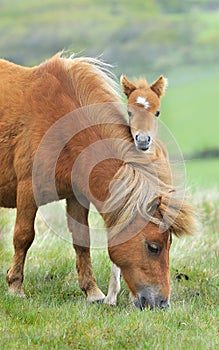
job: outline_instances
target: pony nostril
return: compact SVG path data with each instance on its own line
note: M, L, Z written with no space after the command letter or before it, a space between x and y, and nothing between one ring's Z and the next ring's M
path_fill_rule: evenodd
M147 142L150 143L151 139L150 135L149 137L148 135Z
M167 299L161 299L159 302L159 306L162 310L163 309L169 308L169 303Z
M138 141L139 137L138 133L137 135L136 133L135 140Z

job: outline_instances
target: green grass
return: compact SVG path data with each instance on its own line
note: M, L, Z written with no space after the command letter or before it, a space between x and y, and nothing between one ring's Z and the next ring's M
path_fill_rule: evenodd
M187 159L189 155L197 154L197 159L185 162L187 173L187 183L193 188L210 188L218 186L219 159L198 159L198 152L208 149L215 148L219 148L218 137L218 133L219 123L216 112L217 96L216 88L219 75L219 69L214 67L212 71L205 72L201 71L198 67L192 72L189 67L184 67L178 71L174 71L170 77L170 85L162 101L161 114L161 121L168 127L171 137L169 140L167 135L164 143L170 142L172 137L176 140L178 147ZM171 80L173 85L171 87Z
M199 76L197 79L193 75L193 80L172 88L170 78L170 86L162 100L162 112L161 119L170 129L177 141L180 147L184 153L190 153L212 147L218 147L218 132L219 122L216 111L217 91L216 87L219 76L219 70L217 70L212 77ZM176 73L174 81L177 84L177 76L181 75Z
M165 312L158 310L141 312L132 308L124 280L116 309L87 303L78 285L74 254L65 222L64 205L60 207L55 216L50 214L56 209L43 208L38 218L36 239L29 252L26 265L24 287L28 298L22 300L7 295L6 272L12 261L12 233L16 211L0 210L0 350L41 349L116 349L201 350L218 348L218 343L219 248L219 200L218 183L219 163L218 159L204 160L186 161L187 182L193 193L193 201L198 207L202 226L196 236L174 239L171 254L172 308ZM160 6L166 12L171 8L171 1L165 1L169 7L158 1L97 1L46 0L42 3L35 0L14 1L10 2L1 0L0 26L1 32L0 55L20 63L29 65L37 64L54 53L64 48L94 56L103 53L106 60L119 66L115 70L117 74L126 73L129 77L142 75L152 82L161 72L169 78L169 87L162 101L161 119L168 127L185 155L211 147L218 147L218 133L219 125L217 110L219 68L214 64L218 57L218 12L209 12L160 14ZM106 250L92 250L94 268L100 288L106 293L110 270L110 263ZM98 215L90 214L90 226L102 227ZM176 280L176 271L188 275L189 279ZM48 229L45 220L51 225Z
M4 0L0 0L0 29L1 33L0 56L14 60L19 63L30 65L38 63L42 60L63 49L70 49L76 52L82 52L94 56L104 53L105 59L118 66L118 74L124 69L122 73L135 74L142 74L145 70L151 72L158 72L178 66L179 67L187 63L192 64L207 64L217 63L218 57L217 45L218 39L218 7L214 12L210 7L207 0L201 3L196 1L188 1L183 5L184 10L180 11L181 6L176 6L172 0L163 1L143 0L130 1L92 0L30 0L8 2ZM172 11L174 6L177 11Z
M186 162L187 182L189 186L190 187L197 190L201 188L206 188L204 189L213 188L218 188L218 184L219 164L219 159L197 160L187 161Z
M179 239L174 238L171 254L172 303L170 309L164 312L161 310L141 312L133 308L129 300L128 290L123 280L117 307L113 308L102 305L88 304L78 285L75 264L75 255L69 241L63 240L46 227L39 215L37 221L37 233L35 241L29 252L26 265L24 287L27 296L26 300L7 295L7 287L5 279L6 271L10 265L12 257L12 236L10 232L12 228L15 214L14 210L1 210L0 231L0 254L1 258L0 275L0 346L2 350L15 349L123 349L180 349L184 350L191 349L197 350L216 349L218 345L218 298L219 286L218 263L219 241L218 237L219 229L219 191L209 191L202 192L194 192L193 200L200 212L202 226L196 236ZM106 293L110 270L110 263L105 249L101 250L91 250L95 273L100 287ZM178 281L176 277L177 272L188 275L188 280L182 279ZM96 218L90 217L91 223L96 224ZM62 228L62 222L58 223Z
M217 89L219 76L218 61L218 55L219 11L212 11L212 4L208 1L185 1L183 6L174 4L172 0L160 1L121 1L117 2L98 0L93 1L87 0L66 0L22 1L14 0L13 3L4 0L0 0L0 30L2 34L0 45L0 56L13 60L17 63L30 65L39 63L56 52L65 49L93 56L103 54L104 59L115 65L115 72L119 76L123 73L131 77L142 75L147 77L149 81L156 79L158 74L165 74L169 79L169 87L165 96L162 101L161 119L170 128L184 154L212 147L218 147L218 133L219 123L217 115L217 102L218 94Z

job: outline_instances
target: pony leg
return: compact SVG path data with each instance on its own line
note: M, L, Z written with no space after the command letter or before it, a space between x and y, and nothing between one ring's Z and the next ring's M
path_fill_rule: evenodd
M27 252L32 243L34 239L35 232L34 231L34 221L37 209L35 202L32 195L32 191L26 182L25 182L18 185L17 194L17 211L15 227L14 232L13 242L14 248L14 254L13 261L12 265L8 271L7 276L7 280L10 294L15 294L19 296L24 296L22 289L23 275L24 265Z
M73 199L67 199L67 203L68 225L70 231L72 232L73 244L76 254L76 266L78 274L78 279L80 287L85 293L89 302L101 301L106 297L99 288L98 289L92 267L90 253L90 240L88 222L88 209L82 206L77 200L72 198ZM90 205L87 203L87 207Z
M104 303L107 304L114 306L116 305L117 300L117 296L120 290L120 268L119 268L114 264L112 264L111 273L108 289L108 292L106 298L104 299Z

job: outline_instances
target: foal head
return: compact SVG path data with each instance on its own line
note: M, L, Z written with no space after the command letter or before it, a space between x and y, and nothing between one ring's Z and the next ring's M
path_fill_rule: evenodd
M141 151L145 152L150 149L154 137L155 137L157 129L157 118L160 113L160 98L164 93L167 85L167 81L162 75L153 83L150 86L145 79L139 79L133 83L128 80L126 76L121 76L121 85L123 91L127 97L128 101L128 106L129 122L132 135L137 149Z

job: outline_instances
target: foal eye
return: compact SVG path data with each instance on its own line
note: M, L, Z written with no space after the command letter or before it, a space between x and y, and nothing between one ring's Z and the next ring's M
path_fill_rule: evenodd
M160 114L160 110L157 110L155 114L155 115L157 118Z
M133 113L132 112L128 110L128 116L131 117L133 116Z
M146 242L147 247L150 252L154 254L158 254L161 250L161 246L160 245L156 243L152 243Z

